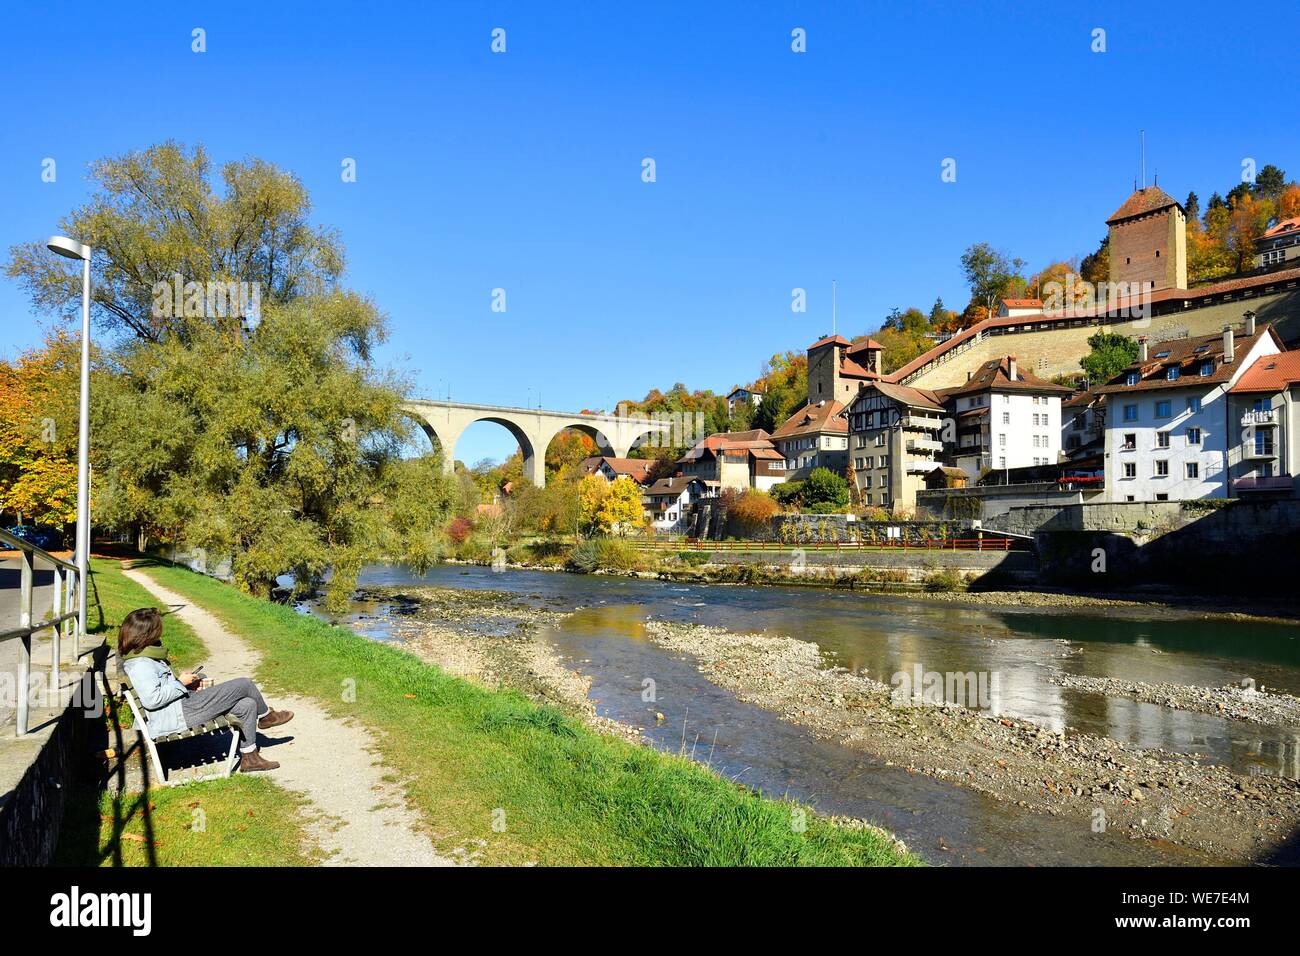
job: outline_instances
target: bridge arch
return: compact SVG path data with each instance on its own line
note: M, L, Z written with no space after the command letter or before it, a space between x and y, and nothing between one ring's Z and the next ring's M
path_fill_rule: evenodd
M602 454L625 457L637 440L648 434L671 432L670 424L643 418L597 413L570 413L545 410L418 400L412 400L404 404L404 411L419 421L421 427L440 448L446 470L452 471L456 445L463 431L476 421L490 421L505 427L516 439L523 455L524 476L539 488L545 485L544 457L551 440L566 428L576 429L593 438Z

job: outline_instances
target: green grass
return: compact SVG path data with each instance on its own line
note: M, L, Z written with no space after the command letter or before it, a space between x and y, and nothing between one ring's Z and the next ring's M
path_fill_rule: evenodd
M300 799L267 780L238 775L225 779L123 795L82 790L73 795L54 862L63 866L297 866L317 863L305 834Z
M277 690L312 696L338 718L352 717L373 729L381 756L419 813L436 847L446 851L466 846L487 863L681 865L916 865L914 857L897 855L890 841L873 832L837 826L809 812L793 803L766 799L692 762L594 733L556 710L535 705L517 692L486 689L449 675L410 654L284 607L248 597L225 584L178 567L154 566L146 573L212 612L264 655L257 677L273 699Z
M87 630L95 634L101 634L112 646L116 647L117 633L123 619L134 609L159 605L157 599L148 591L121 573L119 561L107 559L91 559L91 588L88 597ZM163 642L169 652L172 666L177 673L190 666L203 663L207 653L206 647L188 624L168 612L170 608L160 607L164 614Z

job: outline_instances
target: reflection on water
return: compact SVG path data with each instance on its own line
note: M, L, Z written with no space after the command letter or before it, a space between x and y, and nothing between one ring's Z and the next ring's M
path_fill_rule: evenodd
M744 704L700 676L691 661L674 657L649 643L644 625L650 617L815 640L838 663L886 682L898 671L997 672L999 679L998 711L1056 730L1068 727L1133 744L1201 755L1242 772L1300 775L1300 728L1275 728L1107 697L1050 683L1053 675L1112 676L1138 681L1220 686L1248 676L1271 688L1300 694L1300 626L1199 620L1177 612L1161 612L1158 619L1110 607L1096 614L958 605L900 597L812 589L705 586L609 577L438 566L421 580L437 586L506 591L560 609L580 609L560 626L544 634L572 664L593 678L591 695L603 714L640 726L657 746L685 751L766 792L796 796L830 812L868 817L888 827L930 858L966 863L1190 862L1182 852L1062 831L1061 822L1012 811L960 788L875 764L861 754L816 738L760 708ZM403 567L383 566L366 569L361 584L401 584L415 581ZM382 632L382 608L365 608L362 630ZM656 701L642 700L646 677L655 679Z

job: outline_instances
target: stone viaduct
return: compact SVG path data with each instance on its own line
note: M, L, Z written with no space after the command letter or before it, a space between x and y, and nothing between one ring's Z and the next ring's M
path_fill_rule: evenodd
M412 399L403 405L405 412L416 420L441 450L447 471L453 468L455 446L465 428L476 421L490 421L504 426L517 440L523 456L523 473L537 488L545 485L545 453L550 442L562 429L573 428L594 439L602 455L624 457L642 437L672 433L674 426L673 421L608 414L561 412L536 408L508 407Z

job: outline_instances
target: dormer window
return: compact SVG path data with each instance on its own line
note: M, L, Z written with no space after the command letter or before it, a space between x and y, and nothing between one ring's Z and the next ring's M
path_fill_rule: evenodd
M1202 362L1200 368L1200 375L1203 377L1212 375L1214 372L1214 361L1211 359Z
M1137 385L1140 379L1140 373L1136 371L1129 371L1126 376L1126 384L1130 386Z
M1172 366L1167 369L1166 376L1166 380L1173 381L1178 379L1180 375L1180 370L1178 366Z

